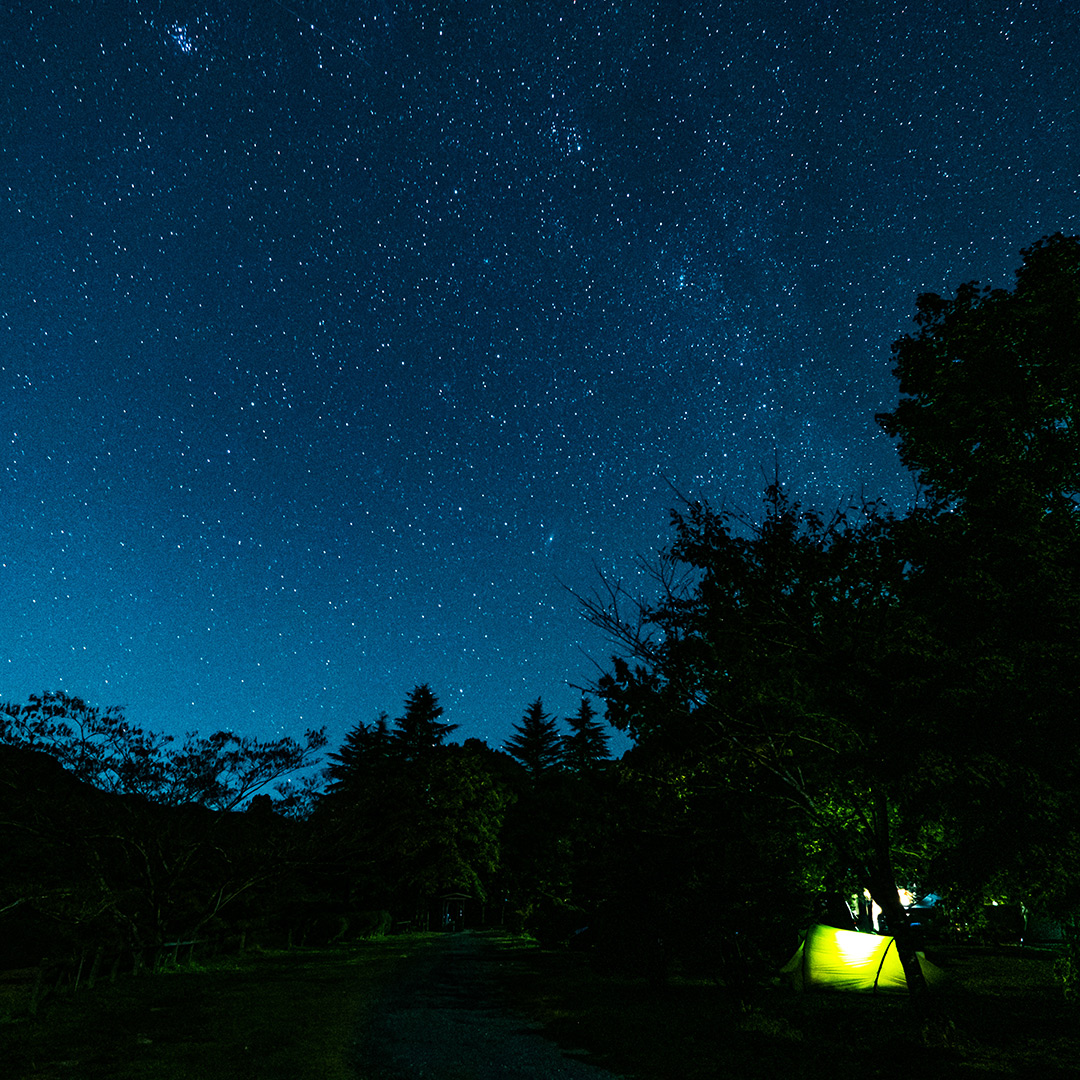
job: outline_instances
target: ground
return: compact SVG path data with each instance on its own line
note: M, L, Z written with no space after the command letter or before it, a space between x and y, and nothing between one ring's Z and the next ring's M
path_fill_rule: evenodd
M458 1080L611 1080L610 1072L583 1061L584 1051L563 1048L543 1036L540 1024L519 1014L499 977L510 954L500 950L493 940L468 933L447 936L442 947L422 953L394 980L375 1011L369 1037L359 1056L358 1075L366 1080L410 1080L424 1076Z
M834 1080L837 1075L986 1077L1037 1076L1042 1080L1078 1076L1080 1014L1063 999L1051 952L1005 947L947 949L933 957L950 977L937 999L940 1015L929 1022L914 1018L903 996L803 994L766 980L737 996L704 980L675 978L661 991L633 973L599 975L587 955L538 949L533 943L490 933L412 935L327 948L254 952L192 969L100 982L94 990L62 990L45 1000L34 1018L24 1009L32 973L0 973L0 1071L6 1080L411 1080L494 1080L499 1077L607 1080L613 1075L651 1080L749 1080L787 1075Z

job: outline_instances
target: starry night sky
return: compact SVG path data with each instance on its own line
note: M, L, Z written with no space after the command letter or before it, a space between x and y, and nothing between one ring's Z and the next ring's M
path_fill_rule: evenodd
M751 511L775 471L802 500L828 510L861 491L904 505L914 490L872 417L895 402L889 343L911 327L916 295L976 279L1007 287L1024 248L1048 232L1080 232L1080 24L1073 4L1005 2L532 2L444 4L390 0L187 3L101 0L0 7L0 701L56 689L127 709L130 720L154 730L294 734L325 723L334 746L356 721L399 715L410 688L428 681L460 731L500 746L535 697L565 716L611 651L563 587L591 591L598 568L635 583L634 557L669 543L674 491Z

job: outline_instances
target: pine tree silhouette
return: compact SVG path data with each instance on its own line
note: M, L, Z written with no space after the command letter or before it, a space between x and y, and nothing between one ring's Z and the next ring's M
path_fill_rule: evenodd
M572 772L582 774L594 769L599 763L609 758L609 736L602 722L596 719L597 714L588 698L583 696L578 711L575 715L565 718L571 732L563 738L565 763Z
M406 760L416 760L428 756L436 747L440 746L448 735L459 726L439 721L443 711L428 683L415 686L407 698L404 716L395 719L396 729L394 733L400 751Z
M505 751L522 764L534 780L560 765L562 761L562 741L555 719L543 711L542 702L540 698L528 706L521 723L514 725L515 735L505 743Z

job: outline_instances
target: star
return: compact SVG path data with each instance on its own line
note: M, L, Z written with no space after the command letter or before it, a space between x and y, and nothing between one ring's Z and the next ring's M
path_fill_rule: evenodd
M1075 165L1080 87L1071 74L1080 28L1059 9L1010 3L963 23L884 2L869 20L838 10L763 8L745 21L708 6L664 22L641 7L493 5L433 16L428 5L290 6L276 2L238 15L146 16L134 6L88 7L75 35L60 4L13 10L3 87L12 123L1 148L0 406L8 455L0 479L6 526L0 549L0 701L61 689L102 705L126 704L131 722L174 733L223 727L278 736L326 723L333 746L355 722L398 711L412 686L429 683L461 736L501 745L532 700L564 716L616 647L585 621L572 593L590 591L598 568L647 592L639 563L672 541L669 512L682 495L756 513L763 485L777 472L795 496L827 513L862 492L905 506L914 487L873 417L896 401L889 344L912 326L916 296L974 279L1007 286L1021 250L1049 231L1078 232Z

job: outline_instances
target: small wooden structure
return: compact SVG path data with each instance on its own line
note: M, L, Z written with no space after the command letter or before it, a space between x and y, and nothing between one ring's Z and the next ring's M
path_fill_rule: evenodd
M448 893L439 898L441 909L439 927L445 931L452 932L461 930L465 927L466 915L466 905L470 903L471 897L463 893Z

